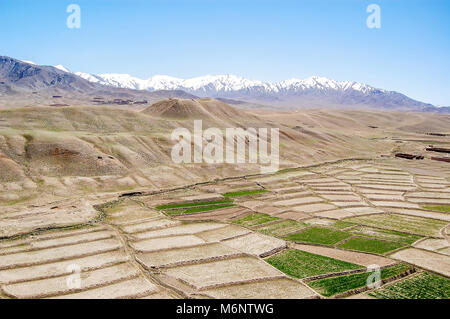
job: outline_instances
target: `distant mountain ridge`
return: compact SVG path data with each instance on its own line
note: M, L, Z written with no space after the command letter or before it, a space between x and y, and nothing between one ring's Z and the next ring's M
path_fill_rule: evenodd
M15 107L39 105L61 106L74 105L97 105L99 100L104 104L112 104L108 102L116 100L113 104L128 103L132 105L143 105L152 103L167 98L196 98L196 96L180 90L170 91L142 91L126 88L121 88L110 86L106 86L100 83L95 83L82 78L73 73L62 65L52 66L42 66L30 61L24 61L4 56L0 56L0 107Z
M83 92L102 87L99 85L85 80L71 73L63 71L58 68L47 66L39 66L30 61L22 61L4 56L0 56L0 78L4 85L8 85L11 91L15 91L36 90L52 88L63 90Z
M203 76L186 80L157 74L146 81L126 74L103 74L97 75L71 71L62 65L50 66L41 66L29 61L23 61L3 56L0 60L0 106L50 105L71 105L77 102L88 105L104 100L106 105L112 99L124 99L125 103L144 102L153 102L166 98L215 98L240 107L267 107L285 109L312 108L371 108L388 110L450 113L448 106L439 108L429 104L414 100L398 92L375 88L369 85L356 82L331 80L323 77L311 77L304 80L294 79L273 83L251 80L232 75ZM55 103L55 96L60 99Z
M258 90L265 93L281 93L294 90L317 89L321 90L334 89L348 90L352 89L366 93L373 91L388 92L384 90L380 90L364 84L346 81L340 82L321 77L314 76L304 80L294 79L273 83L251 80L233 75L218 75L214 76L210 75L188 79L183 79L162 75L156 75L147 80L140 79L127 74L101 74L97 75L79 72L75 74L92 82L121 87L143 90L149 90L172 89L176 88L181 89L192 90L206 93L214 92L219 93L248 90Z
M103 74L95 75L86 73L76 72L78 76L94 83L118 87L152 91L159 90L182 90L197 96L239 100L251 103L291 108L304 107L341 107L345 106L352 107L370 107L386 109L424 111L434 107L430 104L416 101L398 92L380 89L357 82L331 80L327 78L314 76L304 80L294 79L274 83L255 81L232 75L205 76L188 79L183 79L162 75L157 75L145 80L134 77L127 74Z

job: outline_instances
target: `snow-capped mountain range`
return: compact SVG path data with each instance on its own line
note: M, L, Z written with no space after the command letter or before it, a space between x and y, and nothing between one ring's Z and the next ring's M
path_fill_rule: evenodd
M299 79L292 79L274 83L251 80L233 75L210 75L186 79L182 79L164 75L156 75L148 79L140 79L127 74L92 74L77 72L75 74L91 82L123 88L152 91L165 90L181 90L200 97L209 97L231 99L247 102L282 107L322 107L363 106L391 109L415 109L420 110L432 105L413 100L400 93L380 89L361 83L349 81L337 81L322 77L314 76L303 80Z
M56 65L54 68L86 82L95 85L152 92L173 91L185 92L191 95L199 97L210 97L222 99L231 104L241 105L245 104L262 105L285 108L293 108L316 107L324 108L335 107L366 107L396 110L403 110L424 111L436 108L431 105L414 100L398 92L385 90L361 83L352 81L337 81L322 77L315 76L305 79L292 79L274 83L251 80L233 75L210 75L186 79L182 79L165 75L156 75L148 79L142 79L126 74L93 74L78 72L73 72L61 65ZM32 61L23 61L23 62L35 65Z
M161 100L169 98L197 98L197 96L181 91L162 90L154 92L150 92L145 90L135 90L102 85L97 83L93 83L82 78L73 73L62 65L52 66L39 65L31 61L24 61L6 56L0 56L0 108L5 107L18 107L44 105L49 106L56 105L60 106L69 105L99 105L100 101L104 104L118 104L114 100L126 101L125 105L142 105L154 103Z
M100 84L132 89L153 91L160 90L183 90L202 95L211 93L212 92L217 94L222 93L241 91L256 91L268 94L278 94L293 91L302 91L310 89L325 90L353 90L365 93L377 91L386 92L364 84L346 81L340 82L321 77L314 76L304 80L294 78L289 80L273 83L251 80L233 75L218 75L214 76L210 75L188 79L182 79L164 75L156 75L146 80L137 78L127 74L102 74L96 75L79 72L74 73L87 80Z

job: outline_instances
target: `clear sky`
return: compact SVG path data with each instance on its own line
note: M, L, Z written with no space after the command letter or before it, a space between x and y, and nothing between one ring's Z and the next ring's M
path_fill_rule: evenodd
M304 78L314 75L324 76L332 79L358 81L382 88L401 92L413 98L438 105L450 105L450 1L445 0L254 0L65 0L0 0L0 54L48 65L62 64L74 71L93 73L126 73L142 78L148 78L157 73L185 78L210 74L234 74L255 80L276 81L292 78ZM381 7L381 29L370 29L366 26L367 6L373 2ZM81 7L81 29L70 29L66 27L67 6L73 3Z

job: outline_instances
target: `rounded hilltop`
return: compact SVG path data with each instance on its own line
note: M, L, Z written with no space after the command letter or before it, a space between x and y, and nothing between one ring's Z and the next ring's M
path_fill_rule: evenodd
M244 111L240 111L229 105L218 100L210 98L198 99L191 99L172 98L164 100L155 103L142 111L145 114L158 117L177 119L207 119L224 121L225 120L234 120L239 119Z

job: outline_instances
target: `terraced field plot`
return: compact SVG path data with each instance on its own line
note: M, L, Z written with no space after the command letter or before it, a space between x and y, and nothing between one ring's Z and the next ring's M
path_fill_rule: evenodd
M408 216L396 214L380 214L378 215L364 216L345 219L345 221L353 222L353 223L375 227L393 230L401 232L407 232L418 235L439 237L441 229L449 223L444 221L424 218L412 216Z
M342 230L343 229L348 228L355 225L353 223L340 220L336 220L338 221L333 221L335 222L329 225L329 226L334 228Z
M264 234L276 237L282 237L288 234L296 232L306 227L306 225L302 223L292 220L285 220L278 217L267 215L268 214L255 213L239 219L233 221L233 223L247 227Z
M378 255L346 250L330 247L314 245L306 244L294 244L293 248L315 254L356 264L366 266L374 265L375 264L381 267L392 265L397 262L387 257Z
M106 221L112 224L119 225L130 223L137 221L141 221L147 219L151 219L156 218L162 215L156 211L151 210L143 206L143 204L138 202L132 201L123 201L104 209L106 216Z
M236 205L232 204L220 204L218 205L205 205L198 207L185 208L181 209L171 210L166 211L164 212L168 215L182 215L198 213L211 211L229 207L232 207Z
M369 277L373 272L365 272L361 273L347 275L332 277L316 280L307 283L317 291L324 296L329 297L355 289L362 288L367 286L367 281ZM385 268L383 268L380 273L380 280L384 280L403 274L411 270L411 266L403 264L399 264Z
M264 189L259 189L255 190L244 190L232 192L230 192L223 194L223 196L228 197L236 197L249 196L261 194L266 193L270 192L269 191Z
M244 283L237 285L219 287L215 289L207 290L203 291L205 294L214 298L241 299L262 299L266 298L273 299L278 299L289 298L296 299L311 298L316 294L305 286L301 286L294 280L285 278L275 279L259 282L254 282Z
M269 225L259 227L255 228L255 230L264 234L276 237L283 237L291 233L294 233L306 227L304 224L296 221L290 220L283 220L283 221L272 223Z
M437 252L443 254L450 255L450 241L446 239L436 239L433 238L429 239L421 240L413 245L414 247L432 251Z
M257 213L255 213L239 219L233 221L234 224L240 225L248 227L252 227L264 224L273 221L279 220L280 218L272 216L265 214Z
M228 246L239 250L248 254L263 257L273 254L287 247L285 240L278 239L258 233L251 233L246 235L224 241L224 244Z
M173 249L165 251L151 252L137 255L137 260L147 268L150 269L155 268L170 267L177 266L203 260L206 261L212 260L218 258L243 256L243 253L220 243L212 243L210 244L197 246L189 248Z
M285 273L293 277L302 278L325 274L353 270L362 268L362 266L335 259L322 256L294 249L289 249L271 257L264 259L270 264Z
M306 242L322 244L327 245L333 245L351 236L351 234L342 231L321 227L312 227L298 233L293 234L286 236L286 240L287 239L298 242Z
M214 201L202 202L185 203L177 204L171 204L155 206L158 210L162 210L178 208L182 208L199 206L212 205L221 204L232 203L232 200L226 199Z
M426 209L438 211L446 212L450 212L450 205L427 205L423 207ZM450 197L450 194L447 195Z
M163 238L171 236L191 235L202 232L212 230L219 229L227 226L227 224L212 222L199 222L195 223L183 223L179 225L173 225L170 227L162 227L158 229L152 229L148 231L142 232L136 232L130 235L130 239L137 241L151 239Z
M224 221L229 222L229 221L254 213L250 209L240 206L232 206L230 207L224 208L202 212L201 213L193 214L176 215L176 219L180 220L191 221L202 221L207 220Z
M338 247L341 248L352 250L382 254L405 246L405 245L397 242L393 242L378 240L370 238L359 237L355 237L339 245Z
M316 226L330 228L337 230L342 230L344 229L356 225L354 224L355 223L345 222L341 220L335 220L327 218L310 218L312 219L307 219L302 222L305 224L311 226Z
M196 234L196 236L209 242L220 241L236 238L246 235L252 232L251 230L239 226L233 225L229 225L224 227L211 230L207 230Z
M450 299L450 279L424 272L415 276L382 288L369 293L370 296L382 299Z
M143 277L138 268L130 261L130 257L124 252L122 244L113 231L106 231L101 227L88 227L66 232L61 231L40 235L28 244L31 246L24 251L24 247L20 239L14 247L14 241L11 241L8 251L4 251L0 259L0 284L5 295L14 298L71 297L135 298L154 295L171 297L172 293ZM68 286L67 281L72 272L77 269L81 272L81 286Z
M185 215L206 212L212 211L235 206L232 200L228 199L224 199L220 200L217 200L201 202L177 203L172 204L168 204L156 206L157 209L163 211L168 215Z
M204 290L223 286L230 283L249 282L256 280L279 278L283 277L281 273L256 258L248 257L240 257L227 260L215 261L194 265L190 265L171 268L165 271L166 274L173 277L181 280L197 290Z
M363 226L358 226L347 231L353 234L368 237L372 237L377 239L384 240L392 241L405 244L406 245L410 245L423 237L415 235L410 234L387 230Z
M408 249L401 250L394 253L389 257L406 262L416 265L421 268L441 274L448 277L450 276L450 259L447 255L425 250L414 248L406 248Z

